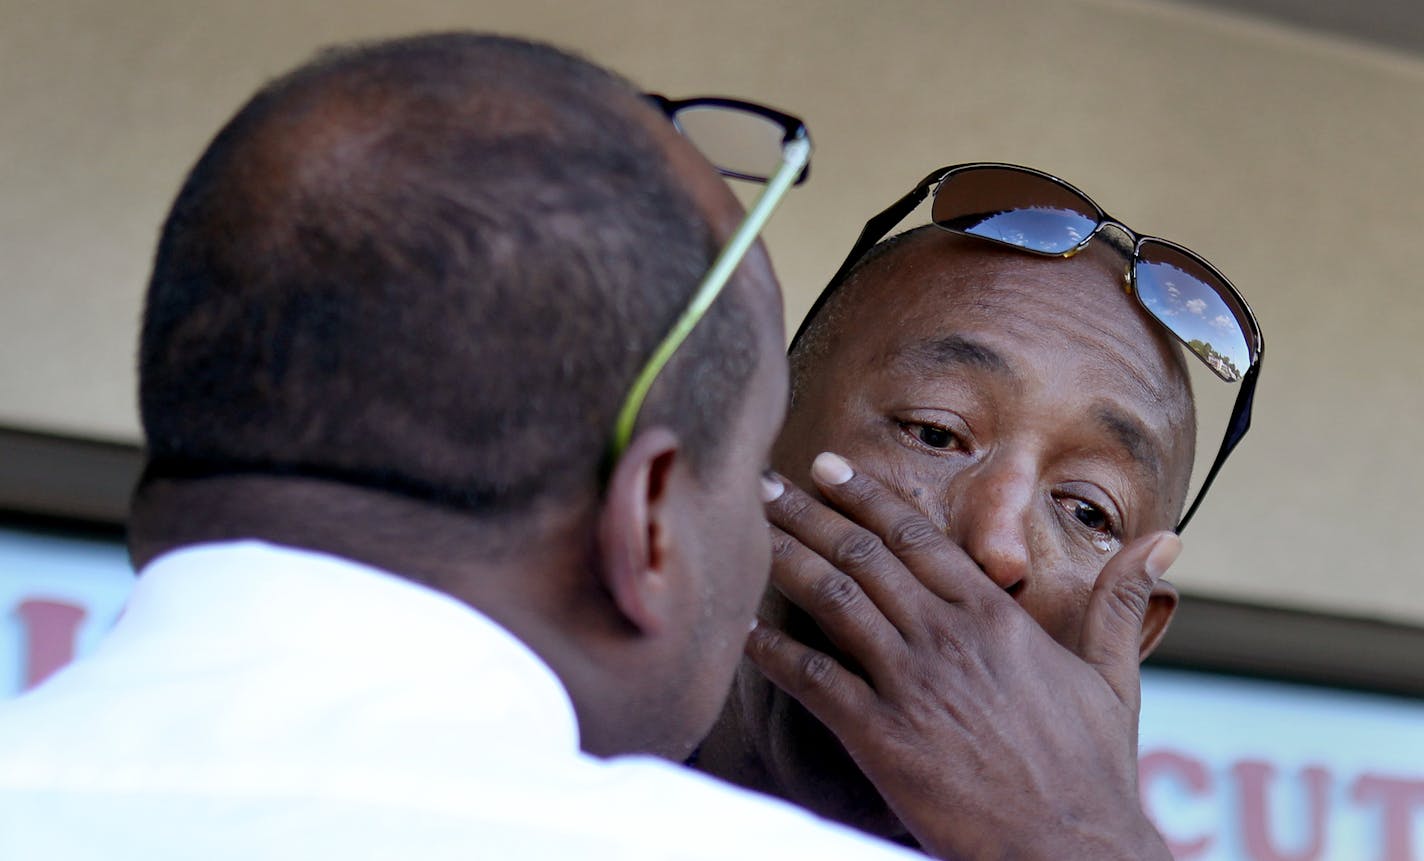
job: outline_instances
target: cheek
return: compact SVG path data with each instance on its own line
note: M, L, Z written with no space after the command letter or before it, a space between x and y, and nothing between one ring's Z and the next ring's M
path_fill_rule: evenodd
M761 473L759 469L740 476L700 508L695 527L698 531L698 565L702 572L701 604L697 611L700 625L710 638L724 644L736 640L735 648L738 653L769 579L771 550L769 531L760 500Z
M864 450L856 462L863 472L880 482L923 514L940 530L945 532L949 530L949 511L953 491L952 483L960 465L947 458L916 457L914 452L907 451L900 447L878 446Z
M701 606L693 623L698 632L692 643L698 667L691 675L701 674L702 688L720 704L742 655L746 636L768 583L771 553L769 532L758 497L743 493L729 495L718 507L715 521L723 527L719 542L707 544L707 554L703 560L706 577ZM709 528L714 521L710 516L706 521Z
M755 516L749 525L748 535L741 562L742 570L739 578L746 584L742 592L748 599L742 604L747 616L755 609L768 586L771 560L771 552L769 528L758 507L755 511Z
M1032 583L1017 596L1020 604L1053 639L1066 648L1076 651L1081 637L1081 631L1092 589L1102 565L1103 559L1096 560L1096 566L1084 564L1080 561L1060 559L1055 563L1041 564L1035 563Z
M760 478L759 472L755 484L756 490L751 495L734 501L735 506L728 514L737 527L734 541L723 558L711 560L714 569L719 569L727 588L730 600L723 602L739 622L749 623L768 585L771 559L770 533L759 496Z
M773 448L773 466L803 488L810 488L809 473L810 464L819 453L829 451L846 456L858 464L874 451L876 418L863 404L858 395L841 398L820 398L803 404L792 412Z

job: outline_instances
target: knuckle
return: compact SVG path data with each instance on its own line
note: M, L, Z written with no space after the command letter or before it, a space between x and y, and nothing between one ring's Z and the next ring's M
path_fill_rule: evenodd
M818 607L827 612L844 615L848 615L852 613L861 599L861 592L858 585L848 576L839 573L819 579L813 587L813 599Z
M925 517L919 515L905 516L891 526L888 537L891 546L910 549L928 548L945 541L943 534Z
M766 654L774 650L780 645L779 634L763 625L752 630L747 639L747 649L754 654Z
M831 687L834 681L838 667L834 659L824 653L816 652L810 652L800 657L797 672L798 676L804 686L808 688L818 688L823 689Z
M771 540L771 551L773 560L777 561L788 560L794 556L795 545L787 535L777 530L773 530Z
M838 566L851 569L864 568L881 557L885 550L883 542L876 536L868 532L858 530L839 539L834 546L833 559Z
M932 652L936 657L938 661L948 661L952 664L958 664L968 651L964 636L965 632L957 628L942 624L932 624L926 626L926 630Z
M1114 621L1125 628L1141 625L1143 616L1145 616L1152 598L1152 583L1142 578L1126 578L1114 583L1104 610Z
M999 636L1009 636L1017 632L1017 628L1023 624L1027 615L1015 602L1006 595L996 593L992 598L977 601L974 607L973 615L985 631L997 632Z
M780 519L788 521L795 521L803 519L812 508L814 504L810 498L802 493L796 492L788 485L776 507L779 514Z
M1152 583L1144 578L1131 577L1122 579L1112 587L1112 600L1108 602L1114 612L1119 615L1126 621L1140 620L1145 614L1149 605L1152 588Z

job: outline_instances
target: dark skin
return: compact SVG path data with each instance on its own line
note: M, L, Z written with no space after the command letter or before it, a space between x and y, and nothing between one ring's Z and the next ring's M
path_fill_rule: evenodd
M1160 640L1176 604L1176 592L1159 578L1181 547L1169 530L1182 501L1193 447L1191 406L1178 355L1122 290L1123 258L1100 242L1072 259L1040 259L932 230L914 237L858 274L835 326L802 378L773 463L795 483L767 510L775 528L773 586L727 709L702 751L701 767L867 830L921 845L940 857L1167 858L1165 847L1140 810L1136 790L1137 664ZM855 477L837 484L845 469L816 455L835 451Z
M726 289L754 311L758 361L739 412L730 416L720 459L699 475L676 432L664 426L640 427L602 492L545 501L529 513L494 521L394 493L331 482L289 477L238 476L150 482L137 494L130 522L130 553L139 568L166 551L194 543L252 538L331 554L380 567L450 594L493 618L537 653L559 677L575 706L583 749L598 755L640 752L682 759L706 733L723 702L768 576L770 548L763 512L763 470L787 400L780 291L760 244L751 251ZM621 89L602 94L599 109L630 112L646 128L720 243L738 226L743 210L708 162L641 95ZM341 149L346 136L368 135L366 112L338 101L304 123L288 124L285 133L302 139L262 138L248 159L272 170L321 146ZM511 116L528 115L524 103Z

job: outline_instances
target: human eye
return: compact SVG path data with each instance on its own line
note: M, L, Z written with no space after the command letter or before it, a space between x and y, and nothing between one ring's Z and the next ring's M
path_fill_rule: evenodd
M957 434L950 429L939 425L924 422L902 421L898 423L901 431L915 443L928 448L938 450L951 450L965 447Z
M1121 539L1121 529L1116 516L1109 507L1078 496L1065 494L1056 497L1055 501L1061 509L1081 530L1089 532L1094 539Z

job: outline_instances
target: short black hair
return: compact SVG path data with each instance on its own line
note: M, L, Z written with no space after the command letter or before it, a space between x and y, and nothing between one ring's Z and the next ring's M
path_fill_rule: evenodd
M553 495L599 491L603 459L620 401L642 363L671 326L718 250L711 232L636 111L635 90L610 72L548 46L499 36L453 33L412 37L333 50L263 88L224 126L189 174L163 227L147 296L139 358L141 411L150 462L147 479L245 473L310 476L390 490L488 515L516 512ZM663 372L643 411L643 422L664 422L680 434L697 474L713 463L757 360L750 308L728 289Z

